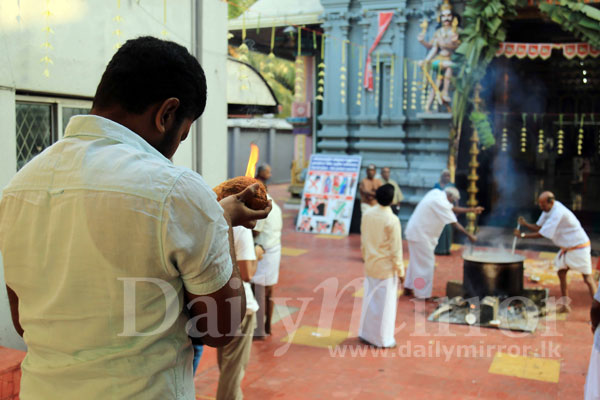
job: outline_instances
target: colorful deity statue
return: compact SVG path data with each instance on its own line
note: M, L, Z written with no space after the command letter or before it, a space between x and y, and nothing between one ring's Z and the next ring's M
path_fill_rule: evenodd
M446 105L448 109L451 101L450 92L450 87L452 75L452 68L453 64L451 60L452 55L460 43L459 37L458 18L453 12L452 7L448 0L445 0L440 9L439 20L441 25L435 32L431 41L427 42L425 39L425 35L427 27L427 21L423 21L421 25L423 29L421 33L418 37L418 41L428 49L429 51L425 59L419 62L428 78L430 88L425 108L425 112L429 112L435 98L440 105ZM436 76L435 81L432 79L432 75Z

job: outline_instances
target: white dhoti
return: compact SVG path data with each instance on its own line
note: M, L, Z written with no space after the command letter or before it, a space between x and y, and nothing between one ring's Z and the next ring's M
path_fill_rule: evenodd
M394 337L397 302L398 278L395 276L384 280L368 277L366 277L364 283L364 290L359 333L359 337L368 342L376 346L383 347L391 347L396 345Z
M564 254L561 250L554 259L555 268L559 270L568 268L571 270L579 272L583 274L588 275L592 273L591 247L586 247L584 248L569 250Z
M431 297L433 284L435 259L434 251L435 246L432 242L419 241L419 242L408 240L409 260L404 286L409 289L413 290L416 297L423 299Z
M584 390L584 400L600 400L600 352L596 348L596 344L593 345L590 360Z
M265 252L262 259L257 262L257 270L251 280L252 283L265 286L271 286L276 284L278 280L281 256L281 244L273 247L265 249Z

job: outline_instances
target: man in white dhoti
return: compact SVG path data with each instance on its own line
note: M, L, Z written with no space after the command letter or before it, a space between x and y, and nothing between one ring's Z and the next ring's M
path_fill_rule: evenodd
M600 322L600 288L598 288L594 297L590 314L591 318L592 330L594 334L594 343L592 349L584 391L584 400L600 400L600 329L597 329Z
M590 293L590 297L594 297L595 289L595 283L592 275L591 245L590 239L573 213L560 202L556 200L553 193L546 191L538 197L538 203L542 213L535 224L528 223L523 217L518 217L520 225L532 231L531 233L525 233L515 229L514 235L521 238L538 238L545 237L551 240L557 246L561 248L555 257L554 262L560 282L562 297L568 297L567 273L570 269L581 273ZM569 312L571 307L562 303L557 310L561 312Z
M396 343L394 338L397 298L398 276L403 276L402 239L399 219L394 215L390 206L394 198L394 187L388 183L376 189L376 198L378 205L370 209L363 215L361 223L361 249L365 265L365 273L364 292L359 333L360 340L374 346L381 347L394 347Z
M409 254L409 263L406 275L405 286L405 295L413 295L420 299L430 299L432 294L435 259L434 251L441 233L446 224L450 224L459 231L467 235L470 241L475 242L477 238L466 231L462 225L458 222L455 214L471 212L478 214L483 211L483 207L464 208L453 205L460 199L459 191L454 187L447 186L443 191L436 189L430 190L418 204L410 218L405 232L405 236L408 242Z
M263 338L271 333L271 321L274 308L274 303L272 299L274 286L278 281L281 256L282 211L273 199L267 194L268 199L272 201L273 207L271 219L265 219L255 225L254 231L257 235L255 239L256 244L262 247L265 252L262 259L258 263L257 270L251 281L254 294L259 305L259 309L256 315L256 321L257 325L254 334L254 338Z

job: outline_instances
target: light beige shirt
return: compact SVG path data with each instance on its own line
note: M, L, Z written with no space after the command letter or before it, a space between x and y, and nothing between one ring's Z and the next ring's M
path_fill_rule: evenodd
M384 184L389 184L393 186L394 188L394 197L392 203L392 205L398 205L404 198L403 194L399 186L396 181L392 179L386 180L382 178L383 185Z
M387 279L397 274L402 277L404 273L401 228L400 221L396 215L394 215L390 207L385 207L378 205L370 209L362 216L361 227L361 249L365 265L365 274L369 277L380 279Z
M213 192L196 172L175 166L134 132L112 121L96 116L79 116L71 119L64 137L28 163L3 191L0 207L0 251L3 257L6 284L18 295L20 317L28 352L23 362L20 398L24 400L52 399L69 400L138 400L194 399L192 364L193 350L185 328L188 318L182 311L184 290L200 295L215 292L227 282L232 272L227 222Z

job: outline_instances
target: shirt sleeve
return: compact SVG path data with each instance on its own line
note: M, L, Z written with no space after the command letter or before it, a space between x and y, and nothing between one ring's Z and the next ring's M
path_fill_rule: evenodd
M447 200L445 192L441 192L444 197L440 197L438 201L433 206L433 211L440 219L444 224L448 224L457 222L457 218L455 213L452 211L453 207L451 203Z
M256 260L256 253L254 247L254 242L251 230L246 228L242 226L237 226L233 228L234 240L235 253L237 261L251 261Z
M391 241L392 263L399 276L404 276L403 254L401 233L401 229L399 220L395 216L388 227Z
M559 223L561 219L562 215L554 211L551 215L547 215L545 219L540 223L542 224L539 233L543 236L550 239L554 236ZM539 218L542 220L542 217Z
M536 225L541 227L548 218L548 213L546 212L542 212L536 223Z
M210 189L199 175L191 171L186 171L179 178L165 202L162 225L162 244L164 261L168 268L176 270L179 274L187 291L196 295L204 295L212 293L222 288L232 275L232 264L229 243L229 226L224 217L223 210L217 201L215 193Z

